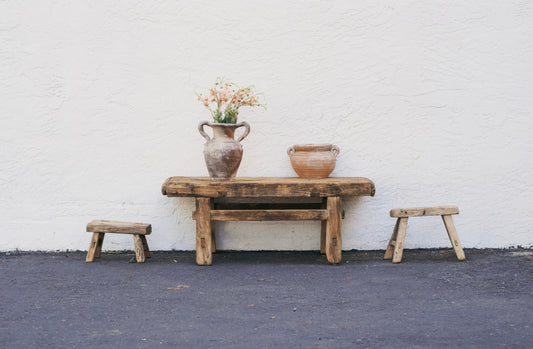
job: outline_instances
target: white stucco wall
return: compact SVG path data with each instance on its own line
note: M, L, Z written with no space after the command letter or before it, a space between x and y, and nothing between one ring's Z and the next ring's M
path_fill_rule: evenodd
M462 213L454 219L464 248L533 246L533 4L529 1L161 1L42 1L0 1L0 250L87 250L90 237L84 225L94 218L148 222L154 227L149 242L153 250L190 250L194 248L193 199L162 197L159 186L171 175L207 175L202 153L204 140L195 129L199 121L209 119L209 113L195 99L195 90L209 87L217 76L227 77L242 85L254 84L267 98L268 110L242 110L240 118L251 123L252 131L247 140L239 176L294 176L285 149L291 144L332 142L342 148L333 176L365 176L375 181L377 196L345 200L346 218L343 222L344 249L385 249L395 221L387 214L392 207L457 204ZM270 223L217 223L219 249L319 249L319 222ZM450 246L440 217L410 220L406 248L421 248ZM132 249L130 236L108 236L103 247L107 250Z

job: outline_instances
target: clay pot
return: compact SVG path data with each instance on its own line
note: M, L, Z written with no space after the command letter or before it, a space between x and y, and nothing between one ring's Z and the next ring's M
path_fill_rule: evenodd
M293 168L300 177L307 178L327 178L335 168L336 158L340 151L340 150L336 145L328 144L306 144L304 145L294 145L287 150Z
M250 132L250 124L243 122L236 124L214 123L204 121L199 124L198 128L200 133L207 141L204 146L204 156L209 174L211 180L218 181L230 180L234 178L241 162L243 151L243 147L239 142L243 140ZM244 132L236 141L234 138L234 133L236 129L243 126L246 128ZM210 138L204 130L205 125L210 126L213 131L213 138Z

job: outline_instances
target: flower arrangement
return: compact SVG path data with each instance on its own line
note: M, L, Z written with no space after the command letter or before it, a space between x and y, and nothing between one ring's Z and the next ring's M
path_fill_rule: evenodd
M209 109L216 123L236 123L238 118L239 108L244 106L255 107L265 107L265 104L259 100L259 94L255 93L255 88L251 86L240 88L233 83L222 78L217 78L213 87L205 94L197 94L199 100L205 107Z

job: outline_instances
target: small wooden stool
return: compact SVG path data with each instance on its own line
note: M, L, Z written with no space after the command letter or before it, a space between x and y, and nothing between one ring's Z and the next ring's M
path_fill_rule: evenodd
M401 208L390 210L390 216L398 218L395 227L384 256L384 259L392 259L393 264L401 262L406 232L408 217L427 216L432 216L441 215L449 237L458 260L465 260L466 258L458 237L451 215L459 214L459 209L455 206L442 206L438 207Z
M151 234L151 224L136 223L102 220L94 220L87 224L86 232L93 232L93 234L88 252L86 258L86 262L92 262L94 258L100 257L101 250L105 233L133 234L134 245L137 263L141 263L145 262L145 257L147 258L151 257L151 255L145 236Z

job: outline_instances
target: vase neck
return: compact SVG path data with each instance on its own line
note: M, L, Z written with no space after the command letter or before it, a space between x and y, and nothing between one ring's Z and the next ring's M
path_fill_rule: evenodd
M209 125L212 127L213 131L213 136L214 138L221 137L227 137L233 139L234 139L234 134L236 127L236 125L232 124L229 124L225 125Z

